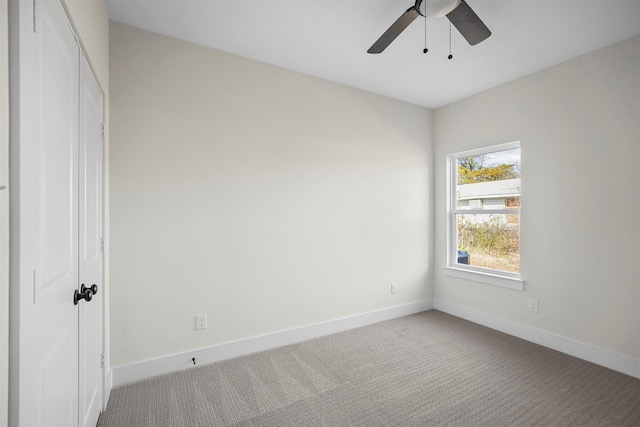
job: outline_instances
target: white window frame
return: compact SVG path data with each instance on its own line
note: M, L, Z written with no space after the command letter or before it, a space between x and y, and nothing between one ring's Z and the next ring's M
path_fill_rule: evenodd
M519 148L521 148L520 141L506 143L447 155L446 167L447 181L447 263L443 270L446 275L518 290L524 290L524 281L519 273L491 269L457 263L457 227L456 214L517 214L520 220L521 208L489 209L457 209L457 180L458 176L457 159L472 156Z

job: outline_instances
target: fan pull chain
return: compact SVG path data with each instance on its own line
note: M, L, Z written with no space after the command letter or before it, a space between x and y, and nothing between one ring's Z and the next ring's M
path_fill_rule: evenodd
M453 56L451 52L451 21L449 21L449 53L448 58L450 61L453 57Z
M428 51L427 44L427 19L425 15L424 20L424 37L425 35L424 42L424 47L423 52L425 55Z

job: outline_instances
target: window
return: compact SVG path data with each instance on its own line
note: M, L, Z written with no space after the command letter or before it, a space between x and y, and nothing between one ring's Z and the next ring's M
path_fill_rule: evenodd
M515 142L449 155L447 160L448 174L448 248L446 274L483 282L523 290L523 283L520 276L520 212L521 202L520 143Z

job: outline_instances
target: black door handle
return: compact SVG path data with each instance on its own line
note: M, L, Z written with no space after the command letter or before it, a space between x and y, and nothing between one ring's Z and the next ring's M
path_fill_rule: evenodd
M77 289L74 292L74 305L77 305L79 301L83 299L88 302L90 302L95 294L97 293L98 289L96 284L94 284L88 289L83 283L79 292Z

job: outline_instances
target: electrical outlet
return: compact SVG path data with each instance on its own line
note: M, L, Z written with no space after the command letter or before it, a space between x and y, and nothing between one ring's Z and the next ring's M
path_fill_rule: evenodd
M398 292L397 283L391 283L391 294L397 294Z
M529 311L537 313L539 312L538 301L539 300L534 299L530 299L529 302Z
M198 330L206 329L207 327L207 314L201 314L195 316L195 329Z

